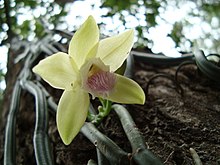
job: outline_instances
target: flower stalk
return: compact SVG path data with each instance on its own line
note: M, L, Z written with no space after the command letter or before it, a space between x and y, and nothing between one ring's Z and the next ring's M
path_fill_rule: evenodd
M89 110L88 113L87 119L92 123L96 125L99 125L102 120L110 113L112 105L112 102L111 101L100 98L99 97L100 102L102 105L98 107L98 114L91 113Z

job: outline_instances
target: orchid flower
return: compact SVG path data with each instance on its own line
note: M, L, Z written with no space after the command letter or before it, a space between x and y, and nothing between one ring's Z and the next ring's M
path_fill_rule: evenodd
M142 89L135 81L115 73L114 72L121 66L128 56L133 45L134 31L132 30L128 30L118 35L104 39L99 41L99 29L93 17L89 16L87 20L83 24L75 33L70 42L68 53L60 52L54 54L42 60L33 68L33 72L39 75L54 88L62 89L64 91L59 101L56 119L58 131L64 144L68 145L79 132L87 117L90 101L89 93L94 98L96 97L105 99L114 102L128 104L144 104L145 100L145 95Z

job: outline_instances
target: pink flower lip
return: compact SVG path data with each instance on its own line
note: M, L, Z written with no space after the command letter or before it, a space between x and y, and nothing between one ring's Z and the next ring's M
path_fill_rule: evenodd
M95 66L92 66L92 69L90 69L89 75L87 80L86 83L87 88L92 95L100 95L106 97L114 88L116 81L116 76L115 74L108 71L104 71L100 69Z

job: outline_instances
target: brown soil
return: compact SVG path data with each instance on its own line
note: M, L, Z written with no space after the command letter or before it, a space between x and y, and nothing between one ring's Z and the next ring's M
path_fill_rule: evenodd
M182 97L177 91L175 84L170 80L164 77L159 77L153 81L149 87L145 106L133 105L128 106L129 111L143 136L149 149L163 161L167 165L187 165L194 164L192 157L189 151L190 148L195 149L204 165L220 165L220 87L215 83L205 78L197 69L195 65L183 66L178 75L178 80L183 89L184 93ZM54 158L54 164L59 165L79 165L87 164L88 160L92 159L96 160L96 148L80 133L69 146L65 146L60 139L56 128L54 115L50 112L49 117L49 135ZM34 97L23 90L19 113L17 119L17 128L16 132L17 142L17 164L36 164L34 157L33 142L33 135L35 119L34 102ZM99 127L99 129L119 145L119 146L130 153L131 148L126 136L115 113L112 111L109 116L105 119ZM165 73L172 76L175 76L176 67L164 67L152 66L145 64L137 63L134 78L145 90L150 77L158 73ZM3 163L3 153L4 129L1 129L1 142L0 159ZM55 96L57 102L61 93L62 92L54 89L48 88L53 96Z

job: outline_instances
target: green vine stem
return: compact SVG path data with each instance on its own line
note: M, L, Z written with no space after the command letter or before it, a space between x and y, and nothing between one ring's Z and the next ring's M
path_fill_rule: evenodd
M181 55L183 56L179 57L174 57L176 58L166 56L164 55L159 55L151 53L147 53L135 51L131 51L131 53L133 56L135 61L140 61L147 64L160 65L175 66L180 64L185 61L192 60L193 60L194 56L193 53L186 53Z
M12 96L9 113L7 119L7 121L5 131L5 135L4 152L4 165L14 165L16 161L16 148L15 139L16 119L16 115L18 111L19 107L20 98L21 88L19 85L19 81L18 80L15 84L13 91Z
M81 133L83 133L102 153L111 163L112 164L129 164L129 154L116 145L113 141L104 135L91 123L86 122L82 128L81 129Z
M150 164L155 165L162 165L162 162L152 153L147 149L145 142L143 138L140 134L137 127L132 118L128 112L126 108L121 105L117 104L114 104L112 107L115 111L119 117L124 130L127 136L129 141L130 141L133 153L133 155L132 157L137 164L142 165Z
M23 88L27 90L29 92L34 95L36 104L36 119L34 135L34 140L33 138L34 143L35 155L37 164L53 165L53 161L52 159L49 141L48 134L47 135L48 127L48 114L47 107L46 98L44 94L40 88L32 82L30 81L26 81L21 83Z
M195 55L195 60L198 67L206 76L215 81L218 83L220 83L220 67L214 64L207 59L203 51L202 50L198 50L194 53Z
M97 164L94 160L90 159L87 164L88 165L97 165Z
M98 165L109 165L110 164L108 160L107 158L106 160L106 158L98 148L96 148L98 161Z
M194 161L195 165L202 165L202 162L199 156L196 151L192 148L189 149L189 150L192 157Z

